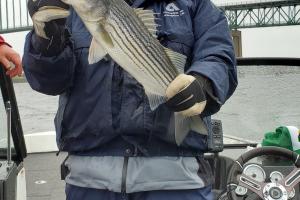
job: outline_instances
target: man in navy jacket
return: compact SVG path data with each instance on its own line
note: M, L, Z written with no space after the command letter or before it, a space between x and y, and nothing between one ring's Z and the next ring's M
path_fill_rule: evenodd
M192 199L212 199L211 187L213 179L208 163L203 159L203 153L208 151L208 138L207 134L191 131L179 146L174 142L170 142L167 138L167 133L174 131L168 127L173 123L171 116L175 109L188 115L186 110L201 102L204 108L193 114L199 114L207 126L208 134L212 134L210 116L217 112L234 91L237 85L236 71L234 53L232 42L226 19L222 12L208 0L138 0L126 1L133 7L141 7L152 10L159 15L157 37L164 46L187 56L187 63L184 77L192 77L199 83L195 89L185 91L191 96L201 96L202 102L195 100L192 104L181 109L175 106L162 105L154 111L150 109L147 98L141 85L111 59L104 59L93 65L88 65L88 56L91 36L74 10L58 0L46 0L36 1L30 0L28 4L30 14L34 19L34 14L44 6L57 6L70 11L70 15L65 19L55 19L46 23L42 31L33 30L27 36L23 59L24 71L28 81L33 89L42 93L50 95L59 95L59 105L55 120L57 139L59 150L68 152L69 156L65 164L69 171L66 180L66 191L67 199L82 200L106 199L110 200L125 199L163 200L168 198L173 200ZM172 81L170 87L175 86ZM174 95L180 97L181 93Z

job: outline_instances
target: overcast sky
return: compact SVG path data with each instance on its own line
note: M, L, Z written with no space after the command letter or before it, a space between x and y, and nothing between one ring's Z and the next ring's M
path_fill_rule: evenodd
M284 27L256 28L246 29L242 29L242 34L243 56L246 57L300 57L300 26L286 26ZM25 36L27 32L18 33L6 34L4 36L7 41L12 44L15 49L21 54L23 53L23 48ZM212 0L217 4L229 3L242 2L236 0Z

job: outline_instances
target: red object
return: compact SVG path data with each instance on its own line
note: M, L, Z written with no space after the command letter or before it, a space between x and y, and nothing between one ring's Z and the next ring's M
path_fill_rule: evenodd
M9 44L5 42L3 37L0 35L0 46L4 44L5 44L9 46L11 46Z

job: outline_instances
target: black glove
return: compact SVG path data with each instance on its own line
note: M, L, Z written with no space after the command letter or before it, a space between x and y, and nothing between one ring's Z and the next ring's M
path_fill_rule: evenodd
M64 49L66 41L69 35L65 27L66 22L66 18L70 12L68 10L70 6L64 3L59 0L28 0L28 10L33 22L35 33L32 38L32 43L35 50L36 51L49 56L55 55L59 53Z
M176 77L174 81L170 83L169 87L167 88L166 95L169 98L166 104L172 111L177 112L181 112L183 115L188 117L201 114L204 110L206 106L206 90L203 83L204 77L197 75L190 75L182 74Z

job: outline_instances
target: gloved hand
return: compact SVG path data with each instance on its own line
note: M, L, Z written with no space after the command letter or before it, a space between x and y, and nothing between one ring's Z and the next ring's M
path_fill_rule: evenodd
M204 110L207 102L206 97L205 89L202 83L204 81L200 80L205 78L199 75L192 75L180 74L171 82L166 91L166 95L169 100L165 103L169 108L175 112L179 112L184 116L188 117L201 114Z
M59 0L28 0L28 7L29 13L32 19L35 32L32 39L32 44L37 44L39 45L34 45L34 49L37 51L47 55L55 55L56 53L61 51L64 47L66 39L66 31L65 26L66 22L66 18L69 14L69 5L64 3Z

